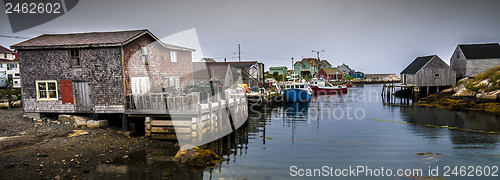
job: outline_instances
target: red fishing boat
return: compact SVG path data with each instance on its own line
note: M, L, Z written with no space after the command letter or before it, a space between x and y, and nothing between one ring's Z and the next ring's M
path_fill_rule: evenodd
M333 85L327 82L319 80L313 80L311 87L312 90L314 94L334 94L343 93L347 92L347 87L344 85Z

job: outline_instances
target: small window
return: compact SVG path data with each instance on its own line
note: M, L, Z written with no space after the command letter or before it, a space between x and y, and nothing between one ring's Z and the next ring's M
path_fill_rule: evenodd
M300 85L300 88L304 88L304 85Z
M7 55L8 54L4 53L4 58L7 59Z
M435 74L435 78L439 78L440 76L440 74Z
M176 51L171 51L171 62L177 62L177 55Z
M58 100L57 83L57 81L53 80L49 81L36 81L37 99L40 100Z
M20 73L15 73L14 76L16 77L20 77Z
M141 55L142 63L144 64L148 64L147 57L147 47L142 47L141 50Z
M79 49L71 49L70 52L70 66L73 67L79 67L81 66L80 62Z
M456 58L460 58L460 56L457 52L456 57Z
M17 64L7 64L7 70L13 70L17 68Z

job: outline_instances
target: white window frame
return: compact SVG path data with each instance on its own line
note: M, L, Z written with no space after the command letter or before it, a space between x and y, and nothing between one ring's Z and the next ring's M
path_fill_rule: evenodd
M56 80L43 80L39 81L36 81L36 90L37 100L40 101L57 101L59 96L58 95L58 85ZM49 88L48 83L55 83L55 89L56 97L54 98L50 98L49 92ZM40 97L40 93L39 84L41 83L45 83L45 88L46 97Z
M147 51L147 47L141 47L141 59L143 64L148 64L147 55L148 55Z
M178 58L177 60L177 52L172 50L171 53L171 62L177 62Z

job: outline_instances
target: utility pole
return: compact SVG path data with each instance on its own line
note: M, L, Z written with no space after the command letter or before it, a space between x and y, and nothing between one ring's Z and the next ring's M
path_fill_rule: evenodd
M294 83L295 83L295 79L293 78L295 78L294 65L293 57L291 58L292 62L292 72L291 76Z
M315 51L317 54L317 58L319 62L320 60L320 52L324 52L324 50L318 51L313 50L312 52L314 53Z
M238 59L240 63L241 61L241 57L240 44L238 44Z
M319 50L317 51L313 50L312 52L314 53L315 52L317 53L318 65L317 69L318 68L317 70L319 71L320 68L323 68L321 67L320 52L324 52L324 50L320 50L319 52Z

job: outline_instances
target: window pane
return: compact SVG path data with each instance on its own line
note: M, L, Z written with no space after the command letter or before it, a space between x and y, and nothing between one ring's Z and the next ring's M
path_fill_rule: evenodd
M54 99L52 98L57 98L56 91L54 90L49 90L49 98Z
M41 90L45 91L46 89L46 83L45 82L36 83L38 84L38 87L39 91L43 91Z
M51 90L55 91L56 89L56 83L54 82L50 82L46 83L48 84L48 89Z
M39 90L39 98L42 99L47 99L47 96L45 88L44 90Z
M171 62L177 62L177 56L176 51L171 51Z

